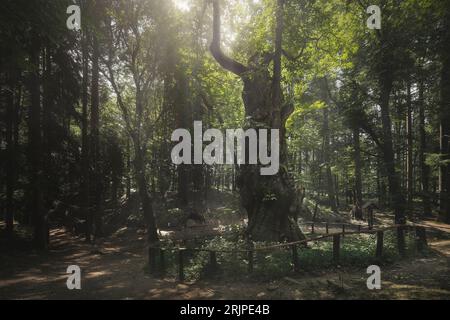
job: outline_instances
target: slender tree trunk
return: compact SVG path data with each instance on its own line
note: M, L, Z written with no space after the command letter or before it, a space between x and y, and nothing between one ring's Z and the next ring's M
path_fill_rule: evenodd
M338 208L337 206L335 185L333 179L331 168L330 149L330 141L329 118L329 111L327 106L323 111L323 132L322 130L323 138L323 153L325 166L326 184L327 191L328 197L328 202L333 212L338 212Z
M431 206L429 188L429 168L426 164L427 139L426 135L425 126L425 109L424 92L423 81L421 80L419 84L419 162L421 174L421 194L423 210L423 216L430 216L432 212L431 211Z
M447 1L445 5L444 26L443 44L442 53L441 90L441 98L440 119L441 123L440 128L440 147L441 159L440 174L441 178L440 195L440 217L442 221L450 223L450 3Z
M397 172L394 154L392 131L392 125L390 113L390 96L393 85L393 77L391 67L389 63L393 60L390 55L393 54L385 49L383 52L381 67L379 78L380 92L380 103L382 120L383 136L382 151L384 163L388 180L388 184L391 204L394 210L395 220L395 224L402 224L406 222L404 214L405 208L405 199L401 189L400 178ZM381 47L385 46L382 40Z
M197 214L202 214L205 210L203 200L202 202L205 187L204 182L204 164L200 165L195 165L191 168L193 175L193 199L194 203L193 207ZM203 121L204 115L204 109L201 103L199 94L197 92L193 108L194 121Z
M138 191L142 206L144 218L147 228L147 234L149 243L155 243L159 241L156 223L153 211L152 204L152 199L148 191L148 185L145 173L145 167L144 156L143 152L139 146L139 142L135 140L135 158L134 162L136 178L137 185Z
M187 117L186 113L187 105L187 99L186 95L188 90L188 85L184 75L180 72L177 72L175 76L176 78L176 85L178 89L175 101L175 123L178 128L187 128ZM189 168L186 164L182 164L177 167L177 196L181 207L187 206L189 202Z
M131 155L130 138L128 138L127 141L127 174L126 191L126 195L127 199L130 199L131 197L131 180L132 176L131 159Z
M20 128L21 116L23 87L19 84L16 90L15 102L14 119L13 130L14 152L13 159L19 159L20 153L19 155L20 145ZM16 185L19 178L20 169L15 164L13 172L14 173L13 180L13 185L16 189ZM30 215L23 215L20 222L24 224L29 224L29 221L26 221L26 218ZM22 76L19 70L17 76L19 80Z
M30 54L30 62L34 69L30 74L29 89L31 97L31 102L29 120L29 160L31 172L30 173L30 184L32 196L31 209L32 222L34 229L34 243L36 248L46 250L48 243L48 229L46 216L44 212L43 201L43 196L42 192L43 188L42 165L42 144L41 121L40 72L40 51L41 47L38 36L36 34L33 36Z
M82 162L82 179L80 192L82 205L86 221L85 232L86 242L91 242L93 225L93 220L92 215L93 213L90 208L90 196L89 187L90 174L89 151L88 122L88 85L89 79L88 56L87 35L84 28L82 39L82 82L82 156L81 154Z
M52 124L54 96L52 80L52 62L51 49L49 43L43 51L43 64L44 68L43 87L43 121L42 125L43 149L43 182L45 186L43 197L44 199L44 210L47 211L52 207L52 203L56 193L54 191L57 184L52 181L52 176L54 178L52 160L52 148L54 144L52 129Z
M91 136L90 153L92 164L91 166L93 171L91 176L93 179L90 184L92 188L92 195L93 203L92 205L94 212L95 239L103 236L102 215L102 181L101 169L99 165L99 153L100 144L99 129L100 125L99 98L99 45L97 37L94 31L93 36L92 69L91 96Z
M413 131L412 108L411 86L411 82L408 78L407 89L407 111L406 118L407 152L406 169L407 175L406 173L406 178L407 200L408 206L410 209L412 204L413 198L413 190L414 186L413 175L413 136L412 129Z
M381 110L383 139L382 148L382 153L387 175L391 204L394 210L394 220L395 224L405 224L406 222L404 211L405 211L405 200L404 195L401 189L401 181L396 169L392 133L392 125L390 113L390 97L393 86L393 77L392 52L387 40L382 37L380 41L380 45L382 49L379 68L380 105ZM397 234L397 243L399 248L405 246L405 238L403 229L399 228Z
M362 179L361 166L362 168L361 161L361 154L360 133L360 129L358 128L354 128L353 130L354 150L355 176L355 188L356 206L361 207L363 203L362 194Z
M14 126L18 124L15 122L15 103L14 99L16 90L15 77L14 71L9 71L8 78L9 87L6 91L6 147L7 145L6 153L7 157L6 162L6 216L5 214L6 231L7 235L11 236L14 230L14 201L15 179L16 175L15 170L15 155Z

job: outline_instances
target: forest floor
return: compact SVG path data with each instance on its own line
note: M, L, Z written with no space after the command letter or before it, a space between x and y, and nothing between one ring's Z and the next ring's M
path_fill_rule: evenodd
M382 289L373 291L367 290L366 281L368 276L365 268L339 268L310 272L305 272L273 280L266 280L247 278L234 281L223 279L200 280L195 282L179 283L174 278L156 279L144 273L146 262L145 237L143 233L130 231L103 241L94 246L84 243L81 238L70 235L63 229L51 230L51 245L48 253L38 253L30 249L0 245L0 299L242 299L441 299L450 299L450 237L429 237L430 253L422 257L408 258L382 267ZM82 272L82 290L68 290L66 286L67 275L66 270L68 265L80 265ZM421 222L441 234L450 235L450 226L431 221Z

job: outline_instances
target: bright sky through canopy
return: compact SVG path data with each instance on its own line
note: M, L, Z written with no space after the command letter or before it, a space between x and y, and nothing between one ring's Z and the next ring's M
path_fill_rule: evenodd
M190 0L174 0L175 6L179 9L183 11L189 11L191 7Z

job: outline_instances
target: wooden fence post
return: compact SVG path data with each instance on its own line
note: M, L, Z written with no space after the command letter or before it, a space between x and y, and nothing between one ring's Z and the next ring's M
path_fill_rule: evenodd
M294 272L298 272L299 270L299 263L297 247L296 245L292 245L291 247L292 253L293 270Z
M342 226L342 234L343 232L342 236L345 237L345 234L346 228L344 223Z
M161 248L160 249L160 272L161 274L165 274L165 268L166 270L165 261L165 249Z
M397 229L397 244L399 253L401 257L405 257L406 253L405 235L404 232L404 226L398 226Z
M330 223L326 222L326 234L329 234L329 224Z
M156 272L157 267L156 266L156 249L151 246L149 246L148 251L148 261L150 274L155 274Z
M251 273L253 272L254 264L254 251L250 249L250 251L249 249L247 253L248 255L248 272Z
M374 224L373 210L374 209L370 208L368 210L368 228L369 230L373 230Z
M315 232L315 225L313 222L311 225L311 233L314 234Z
M416 242L417 250L420 252L424 251L423 250L428 244L427 245L426 231L425 227L416 227Z
M376 258L380 259L382 256L383 248L384 236L384 232L382 231L378 231L377 234L376 252Z
M217 270L217 256L215 251L210 251L210 264L212 272L216 272Z
M333 238L333 259L335 263L339 262L340 256L340 235L334 235Z
M178 254L178 278L180 282L183 282L185 280L184 269L184 255L185 249L179 249Z

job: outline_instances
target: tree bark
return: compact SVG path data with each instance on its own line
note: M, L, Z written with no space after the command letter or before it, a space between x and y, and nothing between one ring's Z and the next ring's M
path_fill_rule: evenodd
M100 120L99 103L99 45L97 36L94 29L93 36L92 68L91 91L91 132L90 155L92 163L91 167L92 171L91 177L93 178L90 183L92 195L91 193L93 214L95 230L94 238L102 237L103 233L102 218L102 180L101 169L99 165L99 150L100 146L99 135Z
M80 196L85 218L85 237L86 242L91 242L93 225L92 213L90 209L90 202L89 198L90 194L89 190L90 170L89 156L88 117L88 84L89 78L88 55L87 36L86 31L84 28L82 38L82 149L81 153L82 169L82 174L80 188Z
M32 195L31 208L32 223L34 228L34 243L37 249L47 250L48 240L48 229L46 216L44 212L42 191L43 187L42 166L42 143L41 120L41 102L40 89L41 85L40 76L40 52L41 46L38 35L34 34L32 38L32 42L30 50L30 62L34 69L30 74L29 87L31 102L29 118L29 151L30 175L30 186Z
M136 179L139 197L140 197L141 201L144 219L147 227L147 235L149 243L155 243L159 241L155 219L152 206L152 199L148 191L148 185L145 173L144 153L141 149L139 141L134 141L135 157L134 162Z
M57 196L59 185L57 181L57 176L53 173L54 167L52 152L57 144L57 140L55 140L54 121L55 123L55 111L54 107L55 99L55 93L54 80L52 77L53 68L52 67L53 60L52 59L53 50L50 39L46 39L46 44L44 50L42 50L43 80L42 87L42 136L43 158L42 166L43 176L42 184L43 194L43 209L46 213L52 208L54 200Z
M131 159L131 155L130 138L128 138L127 141L127 145L126 149L127 155L127 168L126 187L126 198L129 200L131 197L131 184L132 176Z
M388 45L386 44L387 40L382 37L380 43L382 50L380 58L379 73L380 100L383 140L381 147L388 180L388 184L391 203L394 210L395 219L394 219L396 224L403 224L406 222L404 214L405 208L405 200L404 195L401 189L400 178L397 172L395 160L392 133L392 125L390 113L390 97L393 85L394 78L393 78L392 53Z
M446 1L444 15L444 22L442 46L443 45L441 57L442 61L441 80L441 96L440 119L440 148L441 158L440 175L441 179L440 194L440 219L446 223L450 223L450 4Z
M360 129L358 128L354 128L353 130L354 150L355 176L355 195L356 201L355 205L359 207L361 207L363 203L362 194L362 175L361 170L362 166L361 161L361 152L360 133Z
M303 239L304 236L290 213L291 205L295 199L295 192L284 163L286 158L285 135L285 121L293 111L292 106L283 105L283 98L281 90L281 50L283 27L283 0L277 0L277 14L275 42L275 54L257 53L250 60L248 66L244 66L224 55L220 47L220 9L219 0L215 0L213 4L214 8L214 32L211 47L211 53L222 67L240 76L244 83L243 98L246 116L248 120L246 127L256 129L280 129L280 171L275 176L260 176L260 165L243 165L239 168L238 181L238 186L240 190L242 206L246 209L249 220L247 231L249 238L259 241L267 241L294 240ZM272 58L274 63L273 76L272 78L268 69Z
M187 116L186 112L187 108L187 103L188 86L187 81L184 75L180 72L176 72L175 77L177 90L176 97L174 102L175 106L175 123L178 128L187 128ZM186 207L189 202L189 168L187 164L182 164L177 167L177 197L181 208L182 207Z
M15 211L14 204L15 176L16 178L15 167L15 149L16 143L14 140L14 132L16 123L15 122L15 99L16 85L15 72L12 70L7 74L9 87L6 91L6 153L7 157L6 162L6 212L5 216L6 232L7 236L12 236L14 229L14 215Z
M411 81L412 80L408 79L407 88L407 107L406 122L407 148L406 171L407 173L406 178L407 200L408 207L410 208L412 204L413 198L414 181L413 178L413 136L412 129L413 131L412 108L411 85Z
M423 210L423 216L430 216L432 212L431 211L431 205L429 189L429 177L430 175L429 168L426 164L427 138L425 128L425 110L424 91L424 87L423 82L424 81L420 80L419 87L419 163L421 175L420 177L421 181L421 194Z
M336 192L331 169L330 150L330 141L329 118L329 112L328 107L325 107L323 111L323 128L322 132L323 136L323 152L325 167L326 182L327 186L326 186L328 197L328 203L331 208L333 212L338 212L338 208L336 198Z

